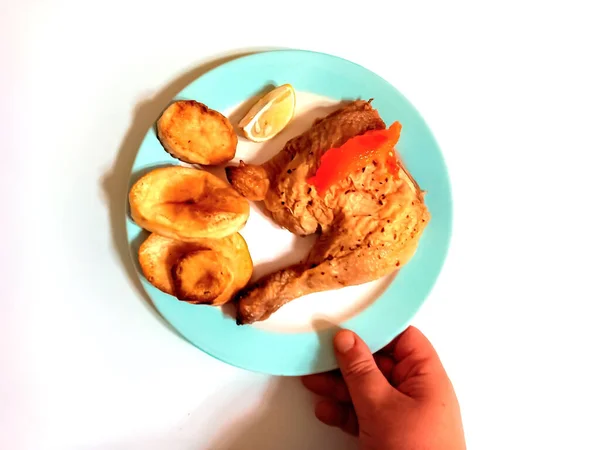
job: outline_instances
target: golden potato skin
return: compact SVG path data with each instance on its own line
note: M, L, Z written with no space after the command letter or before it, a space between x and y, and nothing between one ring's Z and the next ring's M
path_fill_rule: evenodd
M182 166L168 166L155 169L141 177L132 187L129 194L129 200L132 218L140 227L167 237L190 242L205 238L223 238L238 231L245 226L249 216L250 208L248 200L243 197L226 182L206 171Z
M217 111L211 109L202 103L192 100L183 100L172 103L162 114L157 123L157 136L166 151L174 157L186 163L205 165L218 165L231 160L235 155L238 139L233 127L227 118Z
M173 268L182 257L189 253L204 249L200 243L195 243L185 242L165 237L153 232L142 244L138 251L138 258L143 275L150 283L158 289L170 295L175 295L175 287L171 272Z
M248 284L253 272L253 263L245 240L238 232L223 239L204 239L194 243L187 243L152 233L141 245L138 252L138 259L145 278L156 288L185 302L218 306L228 302L244 287Z
M172 268L172 275L174 283L176 296L180 299L199 304L214 304L218 299L234 281L234 275L229 266L234 262L228 260L224 255L216 251L204 250L198 250L184 255Z

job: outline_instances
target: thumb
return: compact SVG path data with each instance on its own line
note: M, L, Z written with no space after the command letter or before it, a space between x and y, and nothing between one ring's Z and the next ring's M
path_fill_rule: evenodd
M386 397L392 387L379 369L367 345L354 333L348 330L341 330L335 336L333 342L336 356L344 379L356 410L359 415L361 410L376 405Z
M400 388L400 391L411 397L426 397L435 394L448 387L449 380L438 355L431 343L417 328L411 326L398 337L393 349L394 357L398 362L392 373L392 384Z

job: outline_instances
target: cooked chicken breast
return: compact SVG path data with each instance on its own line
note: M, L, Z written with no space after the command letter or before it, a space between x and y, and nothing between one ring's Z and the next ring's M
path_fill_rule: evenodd
M309 181L316 173L323 155L330 149L339 147L352 138L368 131L385 129L385 124L369 101L354 101L324 118L317 120L309 130L287 142L279 154L261 166L242 164L227 168L228 180L239 193L252 200L263 200L274 221L297 235L320 233L319 239L304 262L266 276L254 284L247 287L238 294L237 324L247 324L267 319L272 313L291 300L312 293L365 283L382 277L405 265L415 252L421 235L429 220L429 213L424 202L423 193L403 166L398 173L392 173L390 167L375 160L366 162L364 166L320 193Z

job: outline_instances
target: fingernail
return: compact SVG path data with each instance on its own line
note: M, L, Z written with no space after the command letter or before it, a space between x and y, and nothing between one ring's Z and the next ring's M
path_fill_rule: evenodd
M353 333L347 330L343 330L338 332L334 339L334 346L336 350L340 353L345 354L354 347L355 343L355 338Z

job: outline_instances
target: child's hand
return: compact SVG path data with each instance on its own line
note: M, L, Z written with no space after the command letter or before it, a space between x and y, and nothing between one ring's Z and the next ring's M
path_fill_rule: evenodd
M341 372L312 375L303 378L304 385L310 390L327 398L317 404L315 411L316 417L327 425L339 427L345 431L358 436L361 450L462 450L466 448L459 406L451 383L433 347L424 335L414 327L410 327L373 358L367 345L353 332L346 330L339 331L334 338L334 345Z

